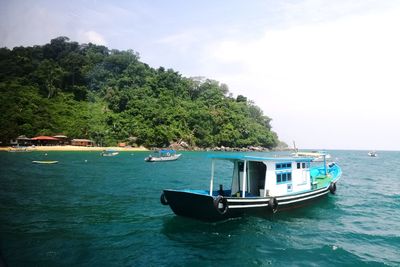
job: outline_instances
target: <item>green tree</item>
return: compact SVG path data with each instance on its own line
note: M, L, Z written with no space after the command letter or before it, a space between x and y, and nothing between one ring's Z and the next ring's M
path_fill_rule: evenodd
M0 139L5 143L19 135L33 136L39 134L65 134L72 138L90 138L102 145L115 145L119 142L124 141L139 145L163 147L168 146L171 142L181 140L200 147L210 147L219 146L242 147L257 145L274 148L279 142L277 135L271 129L271 118L263 114L262 110L241 94L234 100L227 85L204 77L183 77L179 72L161 67L156 70L140 60L139 54L131 50L123 51L111 50L106 47L93 44L81 44L70 41L68 37L61 36L51 40L47 45L30 47L0 48L0 104L1 120Z
M46 59L41 62L38 67L36 71L35 75L40 83L47 93L47 98L50 98L54 96L60 88L61 86L62 76L63 78L64 73L62 68L58 66L58 64L51 60Z

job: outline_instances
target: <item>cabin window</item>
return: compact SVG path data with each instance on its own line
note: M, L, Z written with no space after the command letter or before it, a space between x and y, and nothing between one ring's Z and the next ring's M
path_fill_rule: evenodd
M284 169L288 169L292 168L292 164L290 163L277 163L276 166L276 170Z
M282 183L287 183L292 181L292 173L290 172L280 172L276 174L276 178L277 184Z
M311 165L307 162L308 163L304 162L297 162L297 169L302 169L309 168L309 165Z

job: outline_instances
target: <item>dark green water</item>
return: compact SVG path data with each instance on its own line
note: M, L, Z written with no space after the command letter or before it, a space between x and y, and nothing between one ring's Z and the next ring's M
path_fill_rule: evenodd
M43 152L21 153L0 153L0 246L3 257L9 266L339 266L400 266L400 152L379 152L379 158L369 158L366 151L330 151L335 160L344 170L336 193L308 207L288 212L256 217L245 217L218 223L206 223L175 216L169 208L159 203L160 191L165 188L182 188L205 189L209 187L210 162L203 152L186 152L179 161L165 163L145 163L143 159L148 153L123 153L115 157L103 157L93 152L49 152L46 157ZM227 165L219 164L217 176L226 184L229 175ZM31 160L60 160L58 165L34 165Z

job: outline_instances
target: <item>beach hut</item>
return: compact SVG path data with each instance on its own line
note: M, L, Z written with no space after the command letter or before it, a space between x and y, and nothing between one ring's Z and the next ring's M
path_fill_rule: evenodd
M118 147L126 147L127 146L126 143L122 142L118 144Z
M69 140L67 136L63 135L56 135L52 137L56 138L60 140L60 144L63 145L67 145L69 144Z
M29 138L24 135L21 135L19 136L15 139L14 140L10 140L10 145L15 146L28 146L32 145L32 141L31 138Z
M39 146L46 146L59 145L61 142L61 140L57 138L49 136L38 136L31 138L33 144Z
M71 145L76 146L94 146L94 142L92 140L86 139L72 139L71 141Z

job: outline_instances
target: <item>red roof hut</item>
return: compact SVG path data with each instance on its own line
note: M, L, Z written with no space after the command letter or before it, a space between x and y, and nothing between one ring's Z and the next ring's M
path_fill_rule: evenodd
M39 136L31 138L33 144L41 146L52 145L57 145L59 144L61 140L57 138L49 136Z

